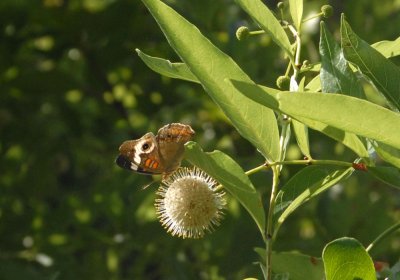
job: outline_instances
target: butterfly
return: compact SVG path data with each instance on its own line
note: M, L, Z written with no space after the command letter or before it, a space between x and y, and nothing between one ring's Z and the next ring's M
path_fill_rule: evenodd
M184 144L192 139L195 133L193 129L189 125L185 125L180 123L172 123L166 125L159 129L157 135L155 135L151 132L147 133L139 139L135 140L130 140L123 142L119 148L120 153L116 160L116 164L122 168L144 174L161 174L166 175L174 171L180 166L184 153Z

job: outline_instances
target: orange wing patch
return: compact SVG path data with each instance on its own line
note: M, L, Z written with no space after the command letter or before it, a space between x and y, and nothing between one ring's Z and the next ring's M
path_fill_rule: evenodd
M148 168L155 169L159 166L159 163L156 161L149 158L144 162L144 166Z

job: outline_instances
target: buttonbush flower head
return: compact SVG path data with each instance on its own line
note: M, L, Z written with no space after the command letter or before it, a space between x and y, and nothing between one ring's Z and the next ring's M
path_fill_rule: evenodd
M176 171L163 180L157 192L161 198L156 199L156 211L161 223L171 235L186 238L199 238L203 237L206 231L212 232L215 226L219 225L223 215L222 211L225 207L226 203L223 192L216 190L217 182L207 174L198 168L181 168Z

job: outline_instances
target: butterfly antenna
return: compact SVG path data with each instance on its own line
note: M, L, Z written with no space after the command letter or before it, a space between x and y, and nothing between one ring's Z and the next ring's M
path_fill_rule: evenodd
M144 190L151 186L153 184L157 182L155 181L153 181L143 186L142 187L141 189Z

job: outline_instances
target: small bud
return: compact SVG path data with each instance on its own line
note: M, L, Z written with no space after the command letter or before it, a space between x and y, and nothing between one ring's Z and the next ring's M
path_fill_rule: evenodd
M284 7L284 3L282 2L278 2L277 5L278 10L279 9L283 9Z
M281 89L285 90L289 89L290 83L290 78L287 76L279 76L277 80L276 79L276 84L279 89Z
M331 5L324 5L321 7L321 11L324 17L326 18L330 17L333 13L333 9Z
M301 66L301 70L306 70L312 68L312 66L308 60L304 60Z
M236 32L236 36L239 41L244 40L248 38L250 34L248 27L244 26L242 26L238 28Z

